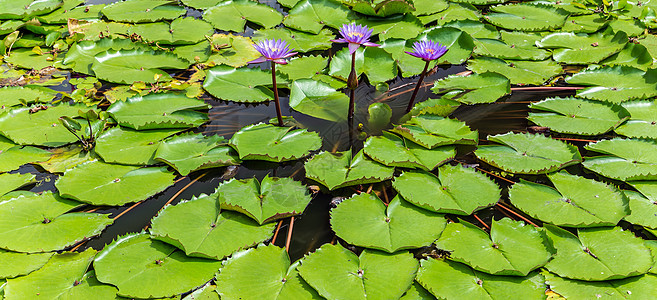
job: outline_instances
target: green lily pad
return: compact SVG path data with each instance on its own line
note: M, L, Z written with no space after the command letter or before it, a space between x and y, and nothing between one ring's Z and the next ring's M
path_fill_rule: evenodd
M171 53L156 51L150 51L138 49L132 50L111 50L97 54L91 68L98 79L116 83L131 84L135 82L140 81L147 83L152 83L171 80L171 76L161 69L185 69L189 66L188 62Z
M220 268L222 262L201 258L187 257L183 252L170 245L152 239L145 233L122 236L99 252L94 262L94 267L99 281L113 285L119 288L118 294L125 297L146 298L155 298L168 297L189 291L212 279L215 271Z
M472 169L456 166L445 165L438 169L438 176L422 171L412 171L404 172L393 181L393 186L404 199L424 209L441 213L450 213L460 215L469 215L478 210L494 205L500 199L500 189L494 182L483 174L477 172Z
M62 198L58 195L48 191L41 194L32 194L20 196L0 202L0 247L6 249L19 252L45 252L59 250L72 245L88 237L97 235L107 226L112 224L113 220L104 215L92 213L66 213L78 207L82 203Z
M518 133L509 132L509 133L491 136L487 137L489 141L503 144L501 145L487 145L481 146L475 151L475 155L480 159L489 164L510 173L525 174L541 174L553 172L570 165L578 163L582 161L579 151L575 146L538 134Z
M420 74L423 70L425 65L425 61L409 55L405 51L412 51L413 40L395 39L389 39L382 42L380 49L382 49L391 55L399 69L401 69L403 77L409 77ZM437 61L430 62L429 68L435 67Z
M204 21L190 17L184 18L181 17L176 19L169 24L162 22L152 23L136 24L129 28L129 35L137 34L141 39L147 42L170 45L169 44L177 45L182 44L194 44L205 40L205 36L211 36L214 32L213 26Z
M484 17L485 20L496 26L511 30L530 31L541 31L558 29L562 27L569 13L564 10L544 5L536 4L516 3L518 4L500 5L491 7L492 12Z
M619 103L630 100L641 99L657 96L657 69L651 69L644 71L635 68L619 66L585 70L565 79L569 84L591 86L577 91L577 96L589 99Z
M463 20L477 21L481 18L481 14L477 9L477 8L470 4L460 3L450 3L448 8L437 13L431 15L423 16L419 17L422 23L426 25L427 24L435 21L440 26L450 22L457 21L465 21Z
M240 159L245 160L261 160L279 162L299 159L308 155L321 147L321 139L316 132L309 132L305 129L294 129L290 127L281 127L268 124L260 124L249 125L244 127L234 134L229 143L232 147L238 151Z
M392 110L388 104L376 102L369 105L368 110L368 128L375 132L379 132L390 125L390 123L392 116Z
M254 41L258 42L266 39L285 40L288 44L290 48L300 52L307 52L317 50L326 50L330 48L332 43L330 39L334 38L334 34L328 29L322 29L316 34L311 34L301 31L294 30L279 27L279 28L257 30L252 37Z
M417 103L414 105L410 113L411 116L414 116L426 114L447 117L459 107L460 107L460 103L456 101L449 99L449 93L440 98L430 98L425 101Z
M472 104L491 103L496 101L500 98L511 93L510 88L510 81L505 76L495 73L488 72L480 74L474 74L467 76L452 75L435 82L432 91L439 94L453 91L458 94L454 95L451 99L467 104Z
M223 0L181 0L182 3L187 6L197 9L202 10L207 9L216 5Z
M72 45L63 61L64 66L71 67L73 71L90 75L93 75L92 66L95 60L95 56L106 51L115 50L129 50L133 49L150 50L147 46L143 44L133 42L128 39L120 39L104 38L97 41L87 41L89 40L80 41Z
M0 175L0 196L4 195L12 191L20 188L24 186L29 185L36 182L35 175L31 174L9 174L5 173Z
M596 143L592 143L584 147L588 150L605 154L604 156L591 157L587 157L583 163L584 167L592 171L607 177L620 180L652 180L657 179L657 142L646 140L622 139L617 138L610 140L602 140Z
M86 273L78 280L79 284L74 286L58 299L68 299L72 300L79 299L90 299L94 298L103 299L111 299L118 298L117 295L118 289L112 285L104 284L98 281L95 272L93 270Z
M443 27L452 27L457 28L465 32L469 35L474 39L500 39L500 34L495 26L488 24L483 23L479 21L469 20L458 20L443 24Z
M166 0L128 0L113 3L108 5L102 10L102 14L108 19L113 21L134 23L145 22L153 22L163 20L172 20L186 13L184 7L176 5L176 1Z
M657 276L653 275L645 275L619 280L599 282L573 280L559 277L549 272L544 272L546 284L550 285L550 290L568 299L595 299L603 296L608 299L644 299L651 298L657 291Z
M367 139L364 144L364 153L376 161L387 166L395 167L416 168L427 170L432 170L455 157L456 153L456 147L449 145L428 149L409 140L390 133L384 132L382 136L372 136Z
M280 24L283 19L283 15L268 5L246 0L230 0L217 3L219 4L206 10L203 15L203 19L212 24L216 29L228 31L242 32L247 21L257 24L266 28L271 28Z
M603 15L599 14L587 14L585 15L572 15L567 18L565 23L561 30L564 32L585 33L593 33L597 31L606 25L608 21Z
M331 213L331 227L340 238L344 239L347 243L367 248L381 250L391 253L401 250L419 248L428 246L439 237L446 224L446 220L442 215L427 211L409 203L400 197L395 197L387 206L375 195L363 193L343 201Z
M40 22L48 24L67 24L69 19L81 20L85 20L90 19L92 20L101 18L101 13L102 9L107 5L104 4L98 4L94 5L84 5L71 8L63 6L56 10L50 13L45 15L41 15L37 18Z
M349 97L343 93L337 91L328 84L323 82L310 79L300 79L293 82L291 86L289 102L291 108L307 115L330 121L344 121L348 113L349 105Z
M30 49L21 48L12 50L10 54L4 58L5 62L18 67L28 69L33 69L38 70L53 66L55 60L59 60L59 58L47 53L39 54Z
M617 65L626 66L637 68L645 71L646 70L653 65L653 58L648 51L646 47L640 44L627 43L623 49L619 52L615 54L599 63L603 65L613 66Z
M200 133L198 134L188 133L173 137L161 142L155 153L154 158L158 161L164 162L176 169L181 175L186 176L191 172L196 170L240 164L240 160L234 150L225 144L225 138L216 135L210 136L205 136Z
M619 105L608 103L584 100L572 97L566 98L549 98L545 100L531 104L530 108L543 112L529 113L528 120L540 126L548 127L553 131L563 133L582 135L598 135L606 133L614 129L630 117L630 113L624 108Z
M216 291L217 286L211 283L208 283L203 286L199 288L188 294L182 300L220 300L219 295Z
M642 239L635 237L631 231L624 231L619 227L600 227L577 230L577 236L556 226L546 225L545 228L548 236L557 252L551 261L545 266L549 271L566 278L590 281L597 281L626 278L647 273L652 265L652 259L650 251L644 244Z
M389 298L398 299L411 286L419 265L418 261L408 252L403 252L391 254L366 249L358 256L339 245L325 244L314 252L305 257L302 264L297 268L302 278L322 296L328 299L376 299Z
M300 276L297 271L298 262L290 264L290 258L284 249L272 245L266 246L260 244L257 248L253 248L237 253L226 261L217 276L217 291L223 299L238 299L244 296L245 291L249 291L250 296L262 299L322 299L313 288L308 285Z
M627 36L623 31L612 34L607 34L602 32L591 34L563 32L557 32L546 36L535 44L541 48L552 49L554 61L571 64L584 64L597 63L610 56L622 50L627 42Z
M443 11L449 7L450 2L443 0L414 0L413 3L416 9L410 13L416 16L429 15L437 13Z
M414 10L414 2L406 0L396 1L384 1L362 0L351 1L343 0L342 2L346 5L351 7L352 10L359 13L370 16L384 17L388 17L399 14L405 14Z
M459 3L465 3L475 5L481 5L498 4L507 2L509 0L456 0L452 2Z
M431 258L422 262L416 279L419 283L436 297L449 300L462 299L490 299L494 300L513 299L545 299L545 286L543 276L537 273L533 273L526 277L512 276L496 276L473 270L465 265L455 262Z
M390 16L386 18L372 17L367 17L357 20L355 24L366 26L373 31L372 35L378 35L381 41L391 38L400 39L412 39L418 36L418 34L424 30L424 27L417 17L410 14L399 14L401 15ZM396 3L408 3L404 1L396 1Z
M0 2L0 19L21 19L29 17L48 13L63 5L62 0L4 0Z
M425 289L416 281L414 281L410 288L406 292L400 299L401 300L431 300L435 299L435 297Z
M355 68L357 75L364 73L367 77L369 82L373 84L381 83L393 79L397 76L398 70L395 61L390 54L384 50L377 47L360 47L355 53L356 57L355 64ZM329 75L347 80L351 69L351 64L352 56L346 47L336 53L331 60L329 67Z
M277 71L287 75L289 80L298 80L310 78L324 70L328 63L327 59L321 56L304 56L290 59L288 63L284 65L280 65L277 69Z
M641 225L652 229L657 228L657 205L654 204L657 202L657 182L653 181L631 181L627 182L639 191L638 192L626 190L623 191L629 201L629 208L631 213L623 219L633 224Z
M17 169L21 166L28 163L35 163L41 161L47 160L51 157L51 153L49 151L34 147L28 146L15 146L4 150L0 150L0 172L7 172L12 171Z
M555 188L526 181L515 184L509 191L509 198L514 205L527 214L542 221L561 226L578 227L614 226L630 212L627 198L616 187L600 182L561 172L547 175Z
M272 78L271 71L254 68L241 68L237 69L227 66L218 66L208 70L206 78L203 84L203 88L209 93L214 96L221 99L231 101L252 103L269 101L274 99L273 91L268 88L272 83ZM286 84L286 79L277 77L278 84Z
M78 36L82 36L86 40L97 41L106 38L111 38L116 39L125 37L126 36L131 25L130 24L114 22L107 22L100 20L78 20L72 21L68 28L69 32Z
M79 165L72 169L68 170L56 181L55 185L62 196L74 199L79 201L96 205L105 205L116 206L140 201L160 192L172 184L175 176L164 167L140 168L136 166L114 165L94 160Z
M631 116L629 120L615 129L615 132L621 135L632 138L648 138L657 140L657 103L654 101L632 101L628 102L625 102L621 105L628 111Z
M289 12L282 23L289 28L314 34L319 34L325 25L333 28L338 28L348 20L356 19L354 13L337 1L333 0L302 0L297 3Z
M105 162L130 165L151 165L156 163L154 155L161 141L165 138L178 132L178 129L163 129L140 131L118 127L114 127L106 131L97 137L95 151Z
M504 218L498 221L492 221L490 235L481 229L470 223L463 221L448 224L440 237L436 242L436 247L450 252L449 259L467 264L475 270L495 275L527 276L531 271L544 265L550 260L554 253L547 241L545 234L540 230L519 221L514 221L508 218Z
M332 190L343 187L354 185L380 182L392 178L394 169L368 159L364 156L363 151L359 151L354 157L349 149L348 151L334 153L326 152L322 152L316 155L305 163L304 167L306 172L306 177L318 182Z
M261 226L243 214L227 211L220 212L219 205L216 197L202 194L198 198L194 196L191 200L183 201L174 206L166 206L152 221L151 235L153 239L157 239L182 249L189 256L211 258L220 260L239 250L245 249L271 237L275 224Z
M56 94L57 93L47 88L36 86L8 86L6 87L0 88L0 112L13 106L24 105L34 103L42 103L49 102L55 98Z
M45 265L54 253L35 253L31 254L25 253L13 252L0 249L0 262L3 266L2 272L0 270L0 278L11 278L26 275L41 268L44 264Z
M472 59L468 61L468 69L477 73L494 72L503 75L509 79L510 84L521 85L541 85L553 77L562 73L562 67L557 63L551 60L539 61L524 61L520 60L512 61L511 60L505 61L500 59L485 57L481 57L476 59Z
M50 151L51 155L35 163L50 173L62 173L71 168L82 163L99 158L94 151L86 151L81 144L74 144L69 146L52 149Z
M247 63L260 57L261 55L254 47L254 43L250 38L229 34L214 34L210 40L212 44L207 46L212 48L212 52L208 58L208 62L217 65L225 64L226 65L237 68L247 65ZM177 50L181 48L178 46Z
M254 178L242 180L233 179L220 185L215 192L218 196L222 209L234 210L242 213L257 221L261 225L279 219L301 214L311 199L306 188L298 182L290 178L271 178L267 175L261 182Z
M135 96L125 101L118 101L111 105L107 110L120 125L138 130L151 129L182 128L196 127L208 121L207 113L197 111L210 108L203 100L191 98L178 94L166 93L164 94L153 94L145 96Z
M497 39L478 39L474 42L476 46L474 50L474 54L478 55L498 58L503 59L526 60L544 60L550 57L551 53L546 50L540 49L532 45L528 46L511 44L506 43ZM507 74L499 72L502 74Z
M500 31L501 41L509 45L515 45L516 47L527 48L532 48L536 47L536 42L541 40L544 36L548 34L547 32L531 32L513 31L509 31L504 30Z
M422 146L429 149L444 145L457 144L476 145L478 142L478 132L470 129L464 122L435 115L423 114L424 115L414 116L407 122L392 129L393 132Z
M451 27L440 27L438 28L430 29L425 31L416 38L417 41L428 40L438 42L449 49L443 56L436 61L437 63L442 64L446 63L453 64L459 64L465 62L470 57L475 45L472 38L464 31ZM409 47L413 44L410 43L406 43Z

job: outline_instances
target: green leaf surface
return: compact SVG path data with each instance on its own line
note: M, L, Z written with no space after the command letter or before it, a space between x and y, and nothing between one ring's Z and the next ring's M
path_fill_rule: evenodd
M429 15L437 13L443 11L449 7L450 2L443 0L414 0L413 3L415 7L415 11L410 13L416 16Z
M181 17L176 19L169 24L164 22L137 24L129 28L128 34L132 35L135 34L139 36L146 42L162 44L166 45L171 44L177 45L182 44L194 44L205 40L205 36L211 36L214 32L213 26L204 21L190 17L184 18Z
M251 103L262 102L273 100L274 96L272 91L268 86L272 86L272 78L271 71L254 68L241 68L237 69L226 66L218 66L208 70L206 78L203 84L203 88L209 93L214 96L221 99L231 101ZM278 84L285 84L286 80L277 76L277 80Z
M494 25L507 29L525 31L540 31L557 29L563 26L568 13L564 10L542 5L529 4L521 3L516 4L502 5L491 7L491 13L483 17L484 19Z
M450 3L448 8L437 13L431 15L423 16L419 17L422 23L426 25L427 24L436 21L439 26L450 22L457 21L461 21L468 20L473 21L477 21L481 18L481 13L474 6L470 4L458 3Z
M35 178L36 176L32 174L9 174L5 173L0 175L0 196L4 195L12 191L20 188L24 186L29 185L36 182Z
M364 73L367 77L369 82L373 84L381 83L393 79L397 76L398 70L395 61L390 54L383 49L376 47L360 47L355 53L356 57L355 68L357 75ZM346 80L351 70L351 64L352 56L346 46L336 53L331 60L329 67L329 75Z
M472 104L491 103L506 95L511 93L510 88L510 81L505 76L495 73L488 72L481 74L474 74L467 76L461 76L455 75L449 76L435 82L432 91L439 94L454 91L458 94L450 98L465 104Z
M368 126L372 131L379 132L390 125L391 120L392 116L392 110L388 104L375 102L371 104L368 108Z
M598 282L574 280L562 278L548 272L544 272L545 280L551 290L568 299L593 299L605 297L603 299L643 299L650 298L657 293L657 277L654 275L645 275L618 280Z
M88 299L96 298L99 299L121 299L117 295L118 289L112 285L104 284L98 281L96 277L95 271L86 272L79 281L78 279L79 284L75 285L59 298L65 300Z
M585 149L595 152L606 154L602 156L587 157L583 164L585 168L610 178L622 180L650 180L657 179L657 143L653 141L647 140L622 139L617 138L610 140L602 140L598 142L587 145Z
M548 59L551 55L550 51L540 49L532 45L527 46L523 45L509 44L497 39L487 39L482 38L474 41L476 48L473 50L475 55L493 57L503 59L526 60L534 60L538 61ZM498 73L507 75L506 73L498 72Z
M657 228L657 205L654 204L657 202L657 182L653 181L630 181L629 184L635 188L638 192L634 191L626 190L623 191L629 201L630 214L623 219L633 224L641 225L652 229Z
M601 32L592 34L564 32L557 32L546 36L535 44L539 47L547 49L552 49L554 61L571 64L584 64L597 63L610 56L622 50L627 42L627 35L623 32L618 32L614 35Z
M124 101L118 101L111 105L107 110L120 125L138 130L151 129L182 128L196 127L206 122L208 119L207 113L197 111L210 108L203 100L191 98L178 94L166 93L164 94L153 94L145 96L136 96Z
M57 148L50 150L51 155L36 163L45 170L51 173L62 173L71 168L81 163L100 158L92 151L84 151L82 144L74 144L69 146Z
M283 15L271 7L267 5L256 2L244 0L229 0L221 2L205 11L203 15L203 19L209 22L217 29L227 31L232 31L239 32L243 31L247 21L257 24L265 28L271 28L281 23L283 19Z
M197 134L189 133L179 135L168 139L160 143L154 156L155 160L164 162L176 169L181 175L186 176L191 172L196 170L226 166L231 165L236 165L240 163L237 153L231 148L224 144L225 139L219 135L205 136L200 133Z
M80 41L72 45L63 61L64 66L71 67L73 71L84 74L93 75L92 66L95 60L94 57L106 51L115 50L115 51L137 49L146 50L150 49L145 45L133 42L128 39L120 39L104 38L97 41Z
M306 177L318 182L332 190L343 187L360 184L375 183L389 179L393 177L394 168L386 166L366 158L362 150L352 157L352 153L349 149L348 151L334 153L326 152L322 152L316 155L305 163L304 167L306 172Z
M4 58L5 62L20 68L31 69L39 70L48 67L52 67L55 60L59 60L59 58L56 58L51 54L44 53L41 55L34 52L30 49L21 48L12 50L10 54Z
M334 38L334 34L328 29L322 29L316 34L306 33L306 32L289 29L282 27L270 29L264 29L256 31L252 37L254 41L258 42L266 39L285 40L293 51L306 52L317 50L326 50L330 48L332 44L329 39Z
M28 146L15 146L4 150L0 150L0 172L7 172L12 171L17 169L21 166L28 163L33 163L50 159L51 154L49 151L34 147Z
M137 49L133 50L111 50L97 54L91 68L98 79L116 83L131 84L135 82L140 81L147 83L155 83L159 81L167 81L171 80L171 76L161 69L185 69L189 66L188 62L171 53L156 51L151 51Z
M186 11L183 6L171 5L176 3L175 1L167 0L128 0L113 3L103 8L102 13L105 17L112 21L136 23L143 22L153 22L161 20L172 20L186 13Z
M646 70L653 65L653 58L646 47L640 44L631 43L627 43L623 49L619 52L615 54L600 62L602 65L615 66L617 65L637 68L645 71Z
M548 127L553 131L563 133L582 135L598 135L606 133L614 129L630 117L630 113L624 108L619 105L608 103L584 100L572 97L566 98L549 98L545 100L531 104L529 107L540 112L530 113L527 119L540 126Z
M282 23L289 28L314 34L319 34L322 29L327 26L337 29L348 20L352 20L356 19L355 14L339 2L334 0L302 0L297 3L289 12Z
M455 157L456 153L456 147L449 145L428 149L409 140L390 133L384 132L382 136L372 136L367 139L364 144L364 153L374 160L384 165L394 167L417 168L425 170L432 170Z
M605 26L608 22L604 15L600 14L588 14L584 15L572 15L567 18L565 23L561 30L564 32L583 33L593 33Z
M657 96L657 69L651 69L647 71L643 71L635 68L620 66L606 67L595 69L587 70L577 73L570 77L566 78L567 83L575 85L591 86L577 91L577 96L589 99L618 103L631 100L647 98Z
M484 175L468 168L457 166L444 165L438 169L438 176L424 171L412 171L404 172L393 180L393 188L406 200L424 209L441 213L450 213L460 215L468 215L478 210L494 205L500 199L500 189L493 181Z
M162 129L138 131L131 129L127 129L117 126L104 132L97 138L96 142L95 153L99 155L106 163L112 163L130 165L151 165L157 163L154 156L161 140L178 132L178 129Z
M297 111L313 117L336 122L345 120L347 116L349 107L349 97L343 93L337 91L328 84L323 82L310 79L300 79L293 82L290 89L290 97L289 101L290 107Z
M622 104L623 108L627 110L631 116L629 120L614 130L617 133L624 136L632 138L645 138L657 140L657 103L654 101L629 101Z
M37 270L47 263L50 258L54 253L33 253L33 254L14 252L0 249L0 263L3 267L0 273L0 278L12 278L25 275Z
M409 121L397 126L391 131L428 149L444 145L457 144L476 145L478 142L478 132L470 129L465 123L455 119L451 119L439 116L427 114L417 116L413 116Z
M372 35L378 35L381 41L391 38L400 39L412 39L418 36L418 34L424 30L423 24L419 20L418 18L410 14L399 14L401 15L390 16L386 18L370 17L361 18L356 21L356 23L367 27L373 31ZM404 1L396 1L400 3Z
M446 23L442 26L447 27L452 27L457 28L465 32L469 35L474 39L500 39L500 34L495 26L478 21L468 20L461 20L459 21L454 21Z
M48 13L63 5L62 0L2 0L0 3L0 19L21 19L29 17Z
M141 201L164 190L173 183L175 175L167 171L165 167L158 167L140 168L136 166L114 165L94 160L79 165L72 169L67 170L54 184L63 196L94 205L103 205L118 206L128 203Z
M451 27L440 27L431 29L425 31L415 39L419 41L426 40L430 40L434 42L437 42L449 49L440 59L436 60L437 64L443 64L447 63L452 64L459 64L465 62L470 57L475 45L472 38L464 31ZM412 44L408 43L409 48Z
M415 2L403 0L399 1L377 1L363 0L349 1L343 0L343 3L351 7L352 10L359 13L370 16L387 17L400 14L403 14L414 11L413 3Z
M37 86L7 86L0 89L0 113L4 110L8 110L9 107L34 103L40 103L49 102L55 98L56 92L49 89Z
M510 84L521 85L541 85L551 78L562 72L562 67L557 63L551 60L539 61L524 61L520 60L516 61L505 61L500 59L484 57L468 60L468 69L478 73L492 72L502 74L509 79Z
M98 4L94 5L87 5L79 6L72 8L68 8L63 6L56 10L46 15L42 15L37 18L40 22L48 24L67 24L69 19L81 20L94 19L100 19L102 10L105 6L105 4Z
M211 37L212 47L212 54L208 57L208 62L218 65L223 64L237 68L245 66L248 62L258 58L262 55L254 48L254 43L250 38L229 34L216 34Z
M233 135L229 142L230 146L238 151L240 159L245 160L260 160L276 162L295 160L309 155L311 151L318 150L321 146L322 142L320 136L315 132L310 132L305 129L295 129L259 123L259 124L245 126Z
M297 80L310 78L324 70L328 63L327 59L321 56L304 56L302 57L292 58L287 64L278 66L277 71L281 72L287 76L289 80Z

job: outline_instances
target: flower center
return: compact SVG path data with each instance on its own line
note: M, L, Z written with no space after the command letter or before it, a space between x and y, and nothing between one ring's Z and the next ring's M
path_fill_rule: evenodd
M350 38L354 38L359 37L357 38L363 37L363 34L358 32L351 32L348 34Z
M431 48L427 49L426 50L426 51L432 54L434 53L434 49L429 49Z

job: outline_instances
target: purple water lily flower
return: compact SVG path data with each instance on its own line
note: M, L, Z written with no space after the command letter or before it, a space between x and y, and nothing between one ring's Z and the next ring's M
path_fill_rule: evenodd
M425 61L430 61L435 60L443 56L448 50L448 48L432 41L421 41L413 43L413 52L405 52L411 55L422 59Z
M379 45L368 41L373 31L366 26L359 25L353 24L345 24L340 28L339 32L342 36L342 38L331 40L332 42L343 43L349 43L348 47L351 55L357 50L360 45L377 47L381 45Z
M263 55L261 57L248 63L259 63L267 61L271 61L278 64L287 64L284 58L288 58L298 53L299 52L290 52L295 49L290 49L286 41L282 40L267 39L262 41L257 42L254 46L255 49Z

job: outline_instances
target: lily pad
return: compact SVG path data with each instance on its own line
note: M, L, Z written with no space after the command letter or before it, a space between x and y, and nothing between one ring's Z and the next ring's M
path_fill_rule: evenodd
M449 7L450 2L443 0L414 0L413 3L415 7L415 11L410 13L416 16L427 15L434 14L443 11Z
M252 37L254 41L258 42L266 39L285 40L293 51L306 52L317 50L326 50L330 48L332 43L330 41L335 35L328 29L323 29L316 34L311 34L301 31L293 30L285 28L274 28L272 29L264 29L256 31Z
M162 22L152 23L136 24L128 29L129 34L138 36L146 42L170 45L169 44L177 45L184 44L194 44L205 40L205 36L211 36L214 32L213 26L206 22L191 17L181 18L176 19L169 24Z
M408 171L395 178L393 186L404 199L424 209L441 213L450 213L460 215L469 215L478 210L494 205L500 199L500 189L493 181L484 175L471 169L458 166L445 165L438 169L438 176L422 171Z
M602 153L607 155L587 158L582 164L588 169L607 177L620 180L652 180L657 179L657 143L653 141L645 140L623 139L617 138L610 140L604 140L584 146L587 150Z
M657 140L657 103L654 101L632 101L628 102L625 102L621 105L628 111L631 116L629 120L615 129L615 132L621 135L632 138L645 138Z
M322 152L316 155L305 163L304 167L306 172L306 177L318 182L332 190L343 187L354 185L380 182L392 178L394 169L368 159L364 155L362 150L352 157L352 153L349 149L348 151L334 153L326 152Z
M13 252L0 249L0 262L3 266L3 268L0 272L0 278L11 278L26 275L41 268L44 264L45 265L54 253L35 253L31 254L25 253Z
M518 4L500 5L491 7L492 12L484 17L485 20L496 26L512 30L529 31L541 31L558 29L562 27L569 13L564 10L544 5L523 3L516 3Z
M541 174L553 172L567 166L581 162L582 159L578 150L575 146L538 134L518 133L509 132L509 133L491 136L487 137L489 141L499 143L503 145L487 145L481 146L475 151L475 155L480 159L489 164L508 172L520 174Z
M128 0L113 3L108 5L102 10L102 14L108 19L113 21L134 23L145 22L153 22L161 20L171 20L185 14L186 10L181 6L175 5L176 1L166 0Z
M458 3L450 3L447 9L443 10L431 15L423 16L419 17L422 23L426 25L427 24L436 21L439 26L443 25L450 22L457 21L471 20L472 21L477 21L481 18L481 13L472 4Z
M264 224L279 219L301 214L311 199L306 188L298 182L290 178L273 178L267 176L260 182L254 178L242 180L233 179L220 185L215 192L218 196L222 209L234 210L243 213L255 220L260 224Z
M93 75L92 66L95 60L94 57L99 54L111 50L129 50L133 49L150 50L147 46L143 44L133 42L128 39L120 39L104 38L97 41L80 41L72 45L62 63L68 67L71 67L73 71L84 74Z
M491 103L496 101L500 98L511 93L510 86L510 81L505 76L495 73L488 72L480 74L474 74L467 76L452 75L435 82L432 91L439 94L453 91L458 94L450 98L466 104L472 104Z
M14 190L18 189L22 187L36 182L35 175L31 174L9 174L5 173L0 175L0 196L4 195Z
M50 151L51 155L35 163L50 173L62 173L71 168L82 163L99 158L94 151L86 151L81 144L74 144L69 146L52 149Z
M94 160L79 165L72 169L68 170L56 181L55 185L63 197L75 199L79 201L96 205L105 205L116 206L140 201L160 192L172 184L175 176L164 167L158 167L140 168L136 166L114 165Z
M56 10L50 13L45 15L41 15L37 18L40 22L48 24L67 24L69 19L81 20L92 19L92 20L101 18L101 12L105 5L106 4L98 4L94 5L84 5L71 8L63 6Z
M331 227L335 234L350 244L385 251L391 253L401 250L419 248L428 246L439 237L446 224L446 220L442 215L427 211L409 203L398 196L393 199L387 206L375 195L363 193L343 201L331 213Z
M461 20L459 21L454 21L446 23L442 26L447 27L452 27L457 28L465 32L469 35L474 39L500 39L500 34L495 26L478 21L468 20Z
M427 114L414 116L404 124L396 126L392 131L428 149L444 145L457 144L476 145L478 142L478 132L471 130L465 123L455 119L451 119L439 116Z
M557 63L551 60L539 61L524 61L520 60L514 61L506 61L494 58L483 57L475 59L468 60L468 69L472 70L477 73L493 72L501 74L508 78L511 84L520 85L541 85L554 76L559 75L562 71L562 67Z
M220 212L219 203L215 197L202 194L198 198L194 196L191 200L183 201L174 206L166 206L152 221L151 235L153 239L160 240L184 250L188 256L211 258L220 260L239 250L244 249L270 238L275 227L274 223L262 226L242 214L229 211Z
M610 34L601 32L592 34L561 32L557 32L546 36L535 44L540 48L553 49L553 57L555 61L564 63L575 64L584 64L597 63L610 56L622 50L627 42L627 35L621 31L614 34Z
M418 18L410 14L399 14L401 15L390 16L386 18L372 17L367 17L357 20L356 23L367 27L373 31L372 35L378 35L381 41L391 38L402 39L412 39L418 36L418 34L424 30L423 24L419 20ZM406 4L409 2L401 1L391 1L387 3L402 3Z
M600 14L587 14L585 15L572 15L568 17L562 29L560 29L564 32L585 33L593 33L605 26L608 22L604 15Z
M631 213L624 218L626 221L653 229L657 228L657 205L654 204L657 202L657 181L631 181L627 182L639 191L638 192L626 190L623 191L629 201L629 206Z
M322 296L328 299L376 299L389 298L398 299L411 286L419 265L410 253L406 252L391 254L369 250L365 250L358 256L339 245L324 244L324 245L303 259L303 264L297 267L302 278Z
M268 5L246 0L231 0L221 2L205 11L202 18L212 24L216 29L228 31L242 32L247 21L263 26L265 28L271 28L281 23L283 19L283 15Z
M62 198L58 195L49 191L41 194L30 194L16 197L0 203L0 248L21 252L27 252L32 253L59 250L72 245L88 237L97 235L107 226L112 224L113 220L104 215L92 213L66 213L82 205L78 202Z
M565 79L569 84L591 86L577 91L577 96L589 99L619 103L630 100L641 99L657 96L657 69L651 69L644 71L635 68L619 66L585 70Z
M321 147L321 139L316 132L309 132L305 129L294 129L290 127L281 127L268 124L258 123L260 124L249 125L244 127L234 134L229 143L232 147L238 151L240 159L245 160L261 160L279 162L299 159L308 155Z
M215 135L207 137L200 133L198 134L189 133L179 135L168 139L160 143L154 156L157 161L161 161L168 164L178 171L181 175L186 176L191 172L196 170L226 166L231 165L236 165L240 163L237 153L231 148L225 144L225 138Z
M30 49L21 48L19 49L12 50L10 54L4 58L5 62L18 67L28 69L33 69L38 70L43 69L47 67L52 67L55 61L59 61L61 57L56 57L51 54L44 53L40 54L35 52Z
M529 113L528 120L541 126L548 127L553 131L563 133L583 135L598 135L606 133L614 129L630 117L630 113L624 108L619 105L585 100L572 97L566 98L549 98L545 100L531 104L530 108L545 112L533 113Z
M4 0L0 2L0 19L21 19L29 17L48 13L63 5L62 0Z
M546 225L545 228L548 236L557 252L553 259L545 266L549 271L566 278L590 281L597 281L626 278L647 273L652 265L652 259L650 251L644 244L642 239L635 237L631 231L624 231L619 227L600 227L577 230L578 236L556 226Z
M640 299L649 298L657 292L657 276L653 275L645 275L618 280L598 282L573 280L562 278L548 272L544 272L546 284L550 285L550 290L560 295L569 299L593 299L602 297L603 294L605 298L612 299L629 299L627 298Z
M206 78L203 84L203 88L209 93L214 96L221 99L231 101L252 103L269 101L274 99L273 91L267 87L272 85L272 78L271 71L267 70L261 70L257 68L241 68L237 69L227 66L218 66L208 70ZM286 80L277 76L277 82L280 84L285 84Z
M207 122L208 118L207 114L197 111L210 108L203 100L191 98L178 94L166 93L164 94L153 94L145 96L135 96L125 101L118 101L111 105L107 110L120 125L138 130L151 129L184 128L195 127Z
M291 108L302 113L325 120L334 121L344 121L348 113L349 105L349 97L343 93L337 91L328 84L323 82L310 79L301 79L293 82L291 88L289 102Z
M125 297L146 298L155 298L168 297L183 293L202 285L213 277L215 271L220 268L222 262L201 258L187 257L183 252L168 244L152 239L146 234L130 234L120 237L101 251L94 261L94 267L99 281L117 286L119 290L118 294Z
M350 6L352 10L368 16L389 17L398 14L405 14L414 10L414 2L406 0L396 1L384 1L362 0L351 1L343 0L342 2L346 5Z
M233 67L238 68L247 65L248 62L256 59L262 55L254 48L254 43L250 38L229 34L214 34L210 40L212 44L207 46L212 48L212 52L208 57L207 61L216 65L224 64ZM178 46L175 51L181 49Z
M307 79L312 77L317 74L319 74L324 70L328 63L327 59L321 56L304 56L290 59L288 63L284 65L280 65L277 69L277 71L287 75L289 80L298 80Z
M382 136L372 136L367 139L364 144L364 152L374 160L387 166L395 167L418 168L426 170L432 170L442 164L455 157L456 153L456 147L449 145L428 149L409 140L390 133L384 132Z
M0 88L0 112L12 106L24 105L34 103L36 102L41 103L49 102L55 98L56 94L57 93L47 88L36 86L8 86L6 87Z
M385 82L394 78L397 76L398 70L395 61L390 54L384 50L377 47L360 47L355 53L356 57L355 64L355 68L357 75L364 73L367 77L369 82L373 84ZM347 80L351 70L351 64L352 56L347 47L337 52L331 60L329 67L329 75Z
M7 172L12 171L17 169L21 166L28 163L35 163L41 161L47 160L53 155L49 151L34 147L28 146L15 146L4 150L0 150L0 172Z
M537 61L544 60L550 57L551 53L546 50L537 48L533 45L521 45L511 44L495 39L476 39L474 53L481 56L485 56L503 59L526 60L535 60ZM507 75L506 73L498 72L498 73Z
M272 245L266 246L260 244L257 248L253 248L237 253L226 261L217 276L217 291L223 299L240 299L247 290L251 296L261 299L322 299L313 288L308 285L300 276L297 271L300 261L290 265L290 258L284 249Z
M653 58L648 51L646 47L640 44L627 43L623 49L619 52L615 54L600 62L603 65L613 66L617 65L626 66L637 68L642 70L646 70L653 65Z
M99 155L105 162L130 165L151 165L156 163L154 155L159 145L161 140L180 131L176 129L164 129L140 131L119 127L115 127L106 131L99 136L96 141L95 153Z
M161 69L185 69L189 66L188 62L171 53L158 51L151 51L137 49L133 50L111 50L97 54L91 68L98 79L105 80L111 82L129 84L139 81L147 83L155 83L161 81L167 81L171 80L171 76Z
M348 20L356 19L354 13L337 1L333 0L301 0L289 12L283 22L284 26L297 30L317 34L326 26L334 28L338 28Z

